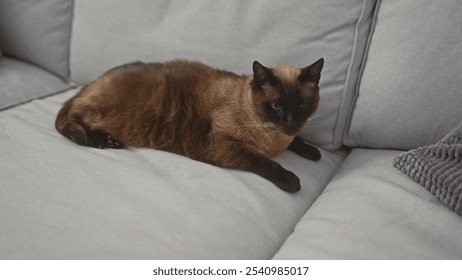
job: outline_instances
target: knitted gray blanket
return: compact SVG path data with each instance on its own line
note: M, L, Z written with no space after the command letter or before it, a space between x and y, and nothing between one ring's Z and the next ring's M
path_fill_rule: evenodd
M446 206L460 215L462 215L462 122L440 141L436 144L417 148L401 154L396 157L393 164L398 169L423 186L438 198L442 204Z

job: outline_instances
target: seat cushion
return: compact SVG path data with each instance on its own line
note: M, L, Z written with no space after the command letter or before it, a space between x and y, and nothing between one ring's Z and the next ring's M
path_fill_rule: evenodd
M8 57L3 57L0 61L0 110L37 98L42 97L68 89L71 86L55 75L40 68L20 60L15 59Z
M251 173L221 168L162 151L132 148L117 150L102 150L76 145L58 133L54 128L54 119L63 102L75 94L75 90L66 93L35 101L0 112L0 146L2 159L0 163L0 222L0 259L247 259L270 259L291 232L296 224L323 189L345 156L322 151L323 158L318 162L309 161L289 151L279 156L276 160L300 176L303 190L294 194L285 193L264 179Z
M393 160L401 151L356 149L351 152L338 172L296 227L294 232L274 257L278 259L462 259L462 218L442 205L430 192L393 167Z

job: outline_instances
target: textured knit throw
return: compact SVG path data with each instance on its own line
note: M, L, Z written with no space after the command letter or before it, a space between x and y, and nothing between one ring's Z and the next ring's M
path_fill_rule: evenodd
M461 123L436 144L422 147L400 154L394 161L394 166L398 169L423 186L438 198L442 204L446 206L460 215L462 215L462 123Z

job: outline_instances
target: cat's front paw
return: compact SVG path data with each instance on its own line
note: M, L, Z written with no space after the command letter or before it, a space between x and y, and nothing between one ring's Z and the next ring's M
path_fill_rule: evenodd
M273 183L281 189L287 192L292 193L300 191L301 187L300 180L295 174L287 170L283 169L282 169L276 177Z
M259 175L265 178L281 189L287 192L291 193L298 192L301 188L300 183L300 179L293 173L285 169L278 163L268 158L262 157L255 157L253 164L249 171Z
M308 145L306 145L303 150L301 154L300 154L301 156L313 161L318 161L320 158L321 160L321 155L320 151L316 147Z
M321 153L318 148L315 147L305 142L300 138L299 137L295 137L293 141L288 148L296 153L301 156L305 158L310 160L317 161L321 158Z

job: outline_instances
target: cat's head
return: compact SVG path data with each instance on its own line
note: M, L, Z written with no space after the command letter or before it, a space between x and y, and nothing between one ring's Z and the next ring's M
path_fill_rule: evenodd
M256 60L253 64L253 78L251 82L252 92L252 99L257 113L260 117L262 122L270 122L277 126L286 134L291 135L295 135L303 128L309 117L314 113L318 106L319 100L319 88L318 86L324 62L323 57L313 64L303 68L297 68L290 66L277 65L270 68L265 67Z

